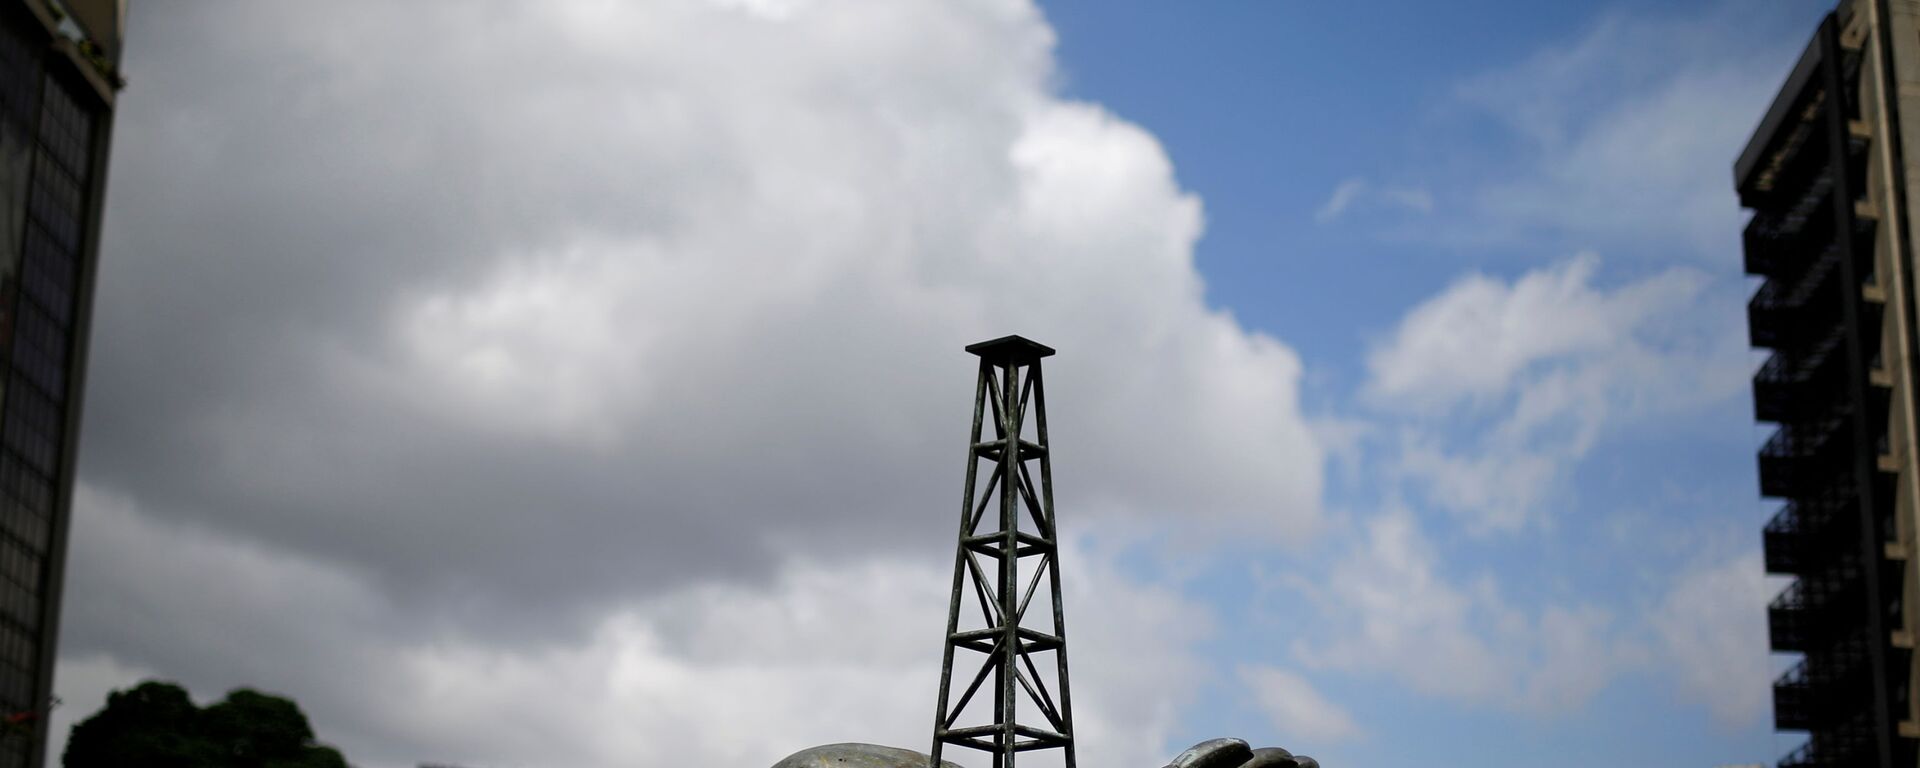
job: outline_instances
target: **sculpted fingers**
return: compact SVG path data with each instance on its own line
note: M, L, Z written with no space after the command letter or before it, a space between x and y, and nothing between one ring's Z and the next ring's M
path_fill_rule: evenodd
M1250 748L1247 742L1233 738L1220 738L1202 742L1180 753L1166 768L1319 768L1318 762L1310 757L1293 754L1279 747Z

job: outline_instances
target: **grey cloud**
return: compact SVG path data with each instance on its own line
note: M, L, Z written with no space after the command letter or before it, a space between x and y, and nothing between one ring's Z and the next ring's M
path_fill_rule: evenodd
M97 565L81 573L75 589L119 598L78 603L76 619L111 627L119 653L76 654L62 662L60 727L98 707L108 690L153 673L179 680L204 700L240 684L293 694L312 718L317 732L362 765L385 768L435 760L481 765L633 766L683 764L764 765L809 744L858 739L913 746L928 738L948 573L945 563L893 556L789 560L762 586L709 582L668 590L612 608L576 637L513 646L473 633L419 632L399 640L384 626L418 619L353 569L202 527L157 521L123 497L83 488L77 555ZM1145 764L1164 759L1163 748L1204 669L1195 645L1209 634L1210 617L1175 592L1138 583L1113 567L1113 555L1068 538L1063 556L1074 647L1076 721L1089 764Z
M1049 91L1051 32L1027 2L796 4L770 16L746 6L687 1L656 3L198 3L134 18L106 217L81 476L98 498L123 499L133 523L80 507L64 653L205 680L298 667L289 683L341 708L369 684L368 657L451 635L507 653L581 642L623 604L716 582L769 586L796 557L946 559L953 530L973 370L962 344L1015 331L1062 348L1048 370L1062 514L1072 519L1267 536L1310 534L1319 518L1320 451L1298 411L1299 361L1287 347L1207 308L1191 257L1202 216L1152 136L1089 105L1064 103ZM315 601L310 580L231 586L97 540L115 525L181 526L323 566L311 579L346 579L352 601ZM170 627L180 589L200 594L202 623ZM251 613L279 618L256 636L221 631ZM395 739L370 717L344 726L372 743Z
M1203 308L1190 258L1200 219L1152 138L1089 107L1054 103L1047 94L1049 33L1029 6L1001 3L798 6L782 23L696 2L631 8L567 5L208 4L136 18L108 212L82 475L166 518L192 520L355 564L432 618L516 620L526 610L580 618L616 596L706 577L753 578L796 547L941 548L949 529L972 376L961 344L1015 330L1063 347L1052 374L1064 503L1077 514L1170 515L1305 532L1316 514L1320 457L1295 408L1298 364L1287 349ZM82 622L72 635L83 648L99 634Z

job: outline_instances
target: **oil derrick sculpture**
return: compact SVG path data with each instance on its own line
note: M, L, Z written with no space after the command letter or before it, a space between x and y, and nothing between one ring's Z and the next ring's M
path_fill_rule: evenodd
M1013 768L1017 752L1061 748L1066 768L1076 768L1068 679L1068 670L1041 361L1055 350L1016 335L970 345L965 350L980 357L975 403L930 765L939 768L946 744L977 749L993 754L993 768ZM1043 579L1048 585L1051 625L1047 632L1023 624ZM961 717L983 689L993 704L990 724L960 724ZM981 660L956 700L951 696L959 651L967 651L960 669L973 671L972 660ZM985 626L963 629L960 621L970 592ZM989 468L983 492L977 494L983 461ZM1047 653L1052 655L1053 675L1041 675ZM1038 714L1031 725L1020 722L1022 713ZM991 426L992 438L983 440L983 428Z

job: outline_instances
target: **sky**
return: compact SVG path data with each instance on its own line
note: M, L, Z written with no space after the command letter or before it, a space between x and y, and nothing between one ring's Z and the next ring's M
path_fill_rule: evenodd
M1731 163L1827 6L1806 1L1326 3L1103 0L588 0L381 3L203 0L132 9L109 179L56 688L55 738L117 688L151 677L180 681L203 703L243 685L291 696L356 766L766 766L809 745L858 740L925 750L930 739L974 369L965 344L1016 332L1060 349L1045 362L1080 763L1153 768L1194 742L1226 735L1313 755L1328 767L1768 764L1798 742L1771 729L1764 603L1783 585L1762 573L1757 489L1744 308Z

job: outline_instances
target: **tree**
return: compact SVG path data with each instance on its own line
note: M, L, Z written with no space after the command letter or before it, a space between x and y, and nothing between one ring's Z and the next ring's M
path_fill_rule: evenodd
M183 688L168 682L146 681L131 689L111 693L104 709L74 726L61 762L64 768L107 768L136 765L157 768L347 768L338 750L316 743L310 724L293 700L246 689L232 690L224 700L203 709L194 705Z

